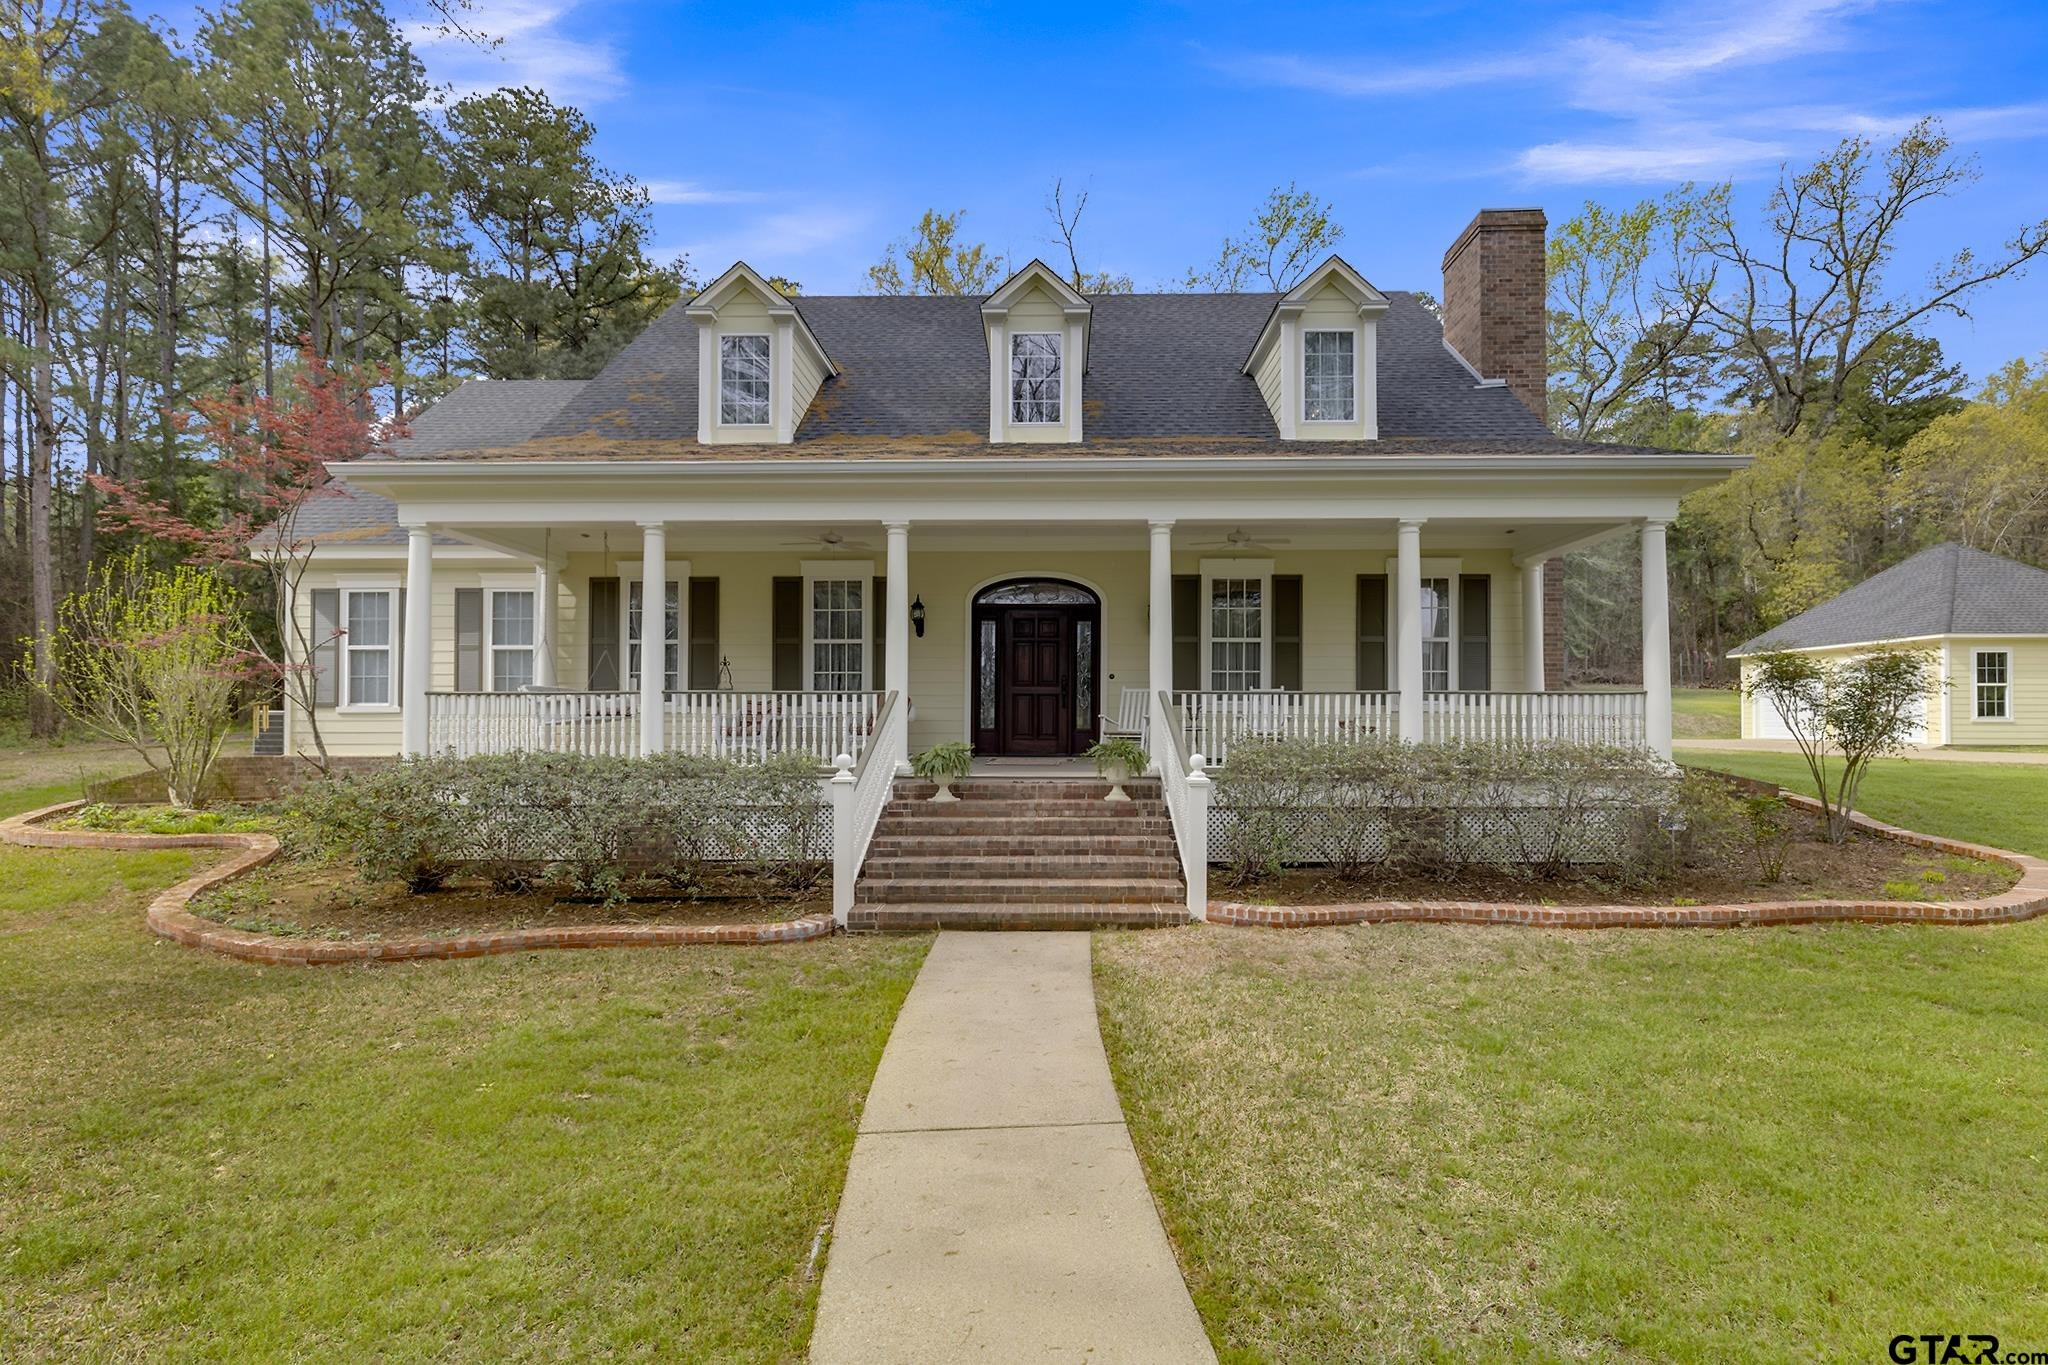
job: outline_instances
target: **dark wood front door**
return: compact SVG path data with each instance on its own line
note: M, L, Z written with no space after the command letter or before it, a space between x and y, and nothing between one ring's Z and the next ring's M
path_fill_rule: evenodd
M974 748L983 755L1056 756L1079 753L1095 741L1099 608L1093 605L1037 605L977 604L974 616Z

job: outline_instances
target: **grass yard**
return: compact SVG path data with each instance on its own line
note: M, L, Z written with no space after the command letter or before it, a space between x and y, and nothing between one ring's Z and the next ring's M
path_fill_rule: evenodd
M1680 738L1738 738L1740 729L1740 694L1732 688L1692 688L1678 687L1673 689L1673 733Z
M1134 1136L1203 1315L1226 1360L1881 1358L1898 1332L1996 1332L2009 1348L2048 1341L2048 922L1993 929L1852 926L1746 931L1538 931L1427 925L1097 936L1097 977L1105 1036ZM1888 766L1870 778L1871 807L1915 827L2048 852L2038 772L1926 763ZM1751 771L1776 755L1716 754Z
M1875 760L1860 790L1858 806L1864 813L1917 831L1959 837L2048 859L2048 766L1902 759ZM1811 794L1813 784L1800 754L1722 750L1686 752L1681 746L1675 757L1681 762L1775 782L1789 790Z
M817 1286L807 1273L815 1237L837 1203L860 1103L926 941L845 939L773 949L562 952L397 967L281 969L235 963L154 941L142 924L141 904L203 857L180 851L121 854L0 849L0 1354L0 1358L797 1359L807 1340ZM15 810L51 798L19 785L0 799Z

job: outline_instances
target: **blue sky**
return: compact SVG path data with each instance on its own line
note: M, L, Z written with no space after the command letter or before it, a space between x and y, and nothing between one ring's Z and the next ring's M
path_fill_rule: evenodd
M1344 254L1384 288L1439 288L1441 251L1478 206L1540 204L1558 222L1589 197L1624 204L1683 180L1731 178L1754 206L1784 160L1803 161L1852 131L1888 136L1923 113L1942 114L1983 175L1960 199L1927 210L1902 245L1899 278L1917 280L1944 248L1996 245L2024 222L2048 217L2048 6L2037 1L1735 0L1679 4L1489 3L1425 0L1396 5L778 5L639 6L565 0L477 0L471 22L504 40L493 52L446 41L422 45L431 75L460 89L526 81L583 106L599 126L601 155L654 188L661 249L688 251L701 274L743 257L816 293L857 291L866 266L928 206L967 209L967 233L1019 258L1053 251L1043 200L1053 176L1091 191L1082 233L1085 265L1129 272L1142 287L1174 278L1242 225L1268 188L1291 179L1332 201L1345 228ZM2048 351L2048 265L1979 299L1973 320L1939 323L1937 335L1975 377L2013 357Z

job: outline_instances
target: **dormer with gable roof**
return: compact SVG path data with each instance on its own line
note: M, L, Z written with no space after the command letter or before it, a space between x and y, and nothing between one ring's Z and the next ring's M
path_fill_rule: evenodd
M837 370L795 305L745 262L738 262L686 304L686 314L698 326L698 440L701 444L790 443L820 385Z
M1035 259L1016 272L982 304L981 311L988 352L990 381L989 442L1079 443L1084 440L1083 395L1092 313L1090 301L1041 261Z
M1334 254L1279 299L1244 365L1244 373L1255 379L1283 440L1378 440L1377 323L1390 307L1387 298L1346 262Z

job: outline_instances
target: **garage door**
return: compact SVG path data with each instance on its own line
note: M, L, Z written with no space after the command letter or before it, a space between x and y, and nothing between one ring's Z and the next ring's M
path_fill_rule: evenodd
M1762 695L1754 697L1754 718L1755 738L1787 740L1793 738L1790 727L1776 705ZM1915 746L1927 743L1927 708L1924 696L1913 709L1911 717L1912 724L1906 742Z

